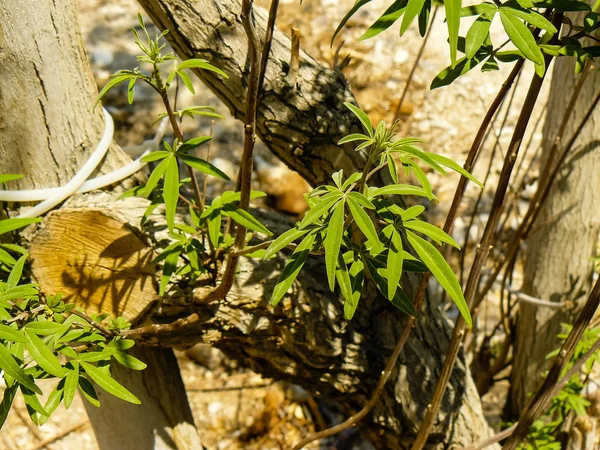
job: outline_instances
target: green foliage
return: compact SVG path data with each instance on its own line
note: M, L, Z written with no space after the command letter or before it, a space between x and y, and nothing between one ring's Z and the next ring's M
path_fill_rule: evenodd
M435 199L431 186L420 165L425 165L442 174L451 169L479 183L453 160L421 150L416 144L421 141L413 138L395 139L394 126L388 128L383 121L375 128L366 114L354 105L346 104L363 125L364 134L352 134L341 139L339 144L354 143L357 151L366 151L368 159L363 173L354 173L345 179L342 169L332 175L333 185L319 186L307 196L310 209L296 226L273 241L263 257L269 258L295 241L301 239L279 278L271 299L272 305L277 305L292 285L310 253L324 253L328 285L331 291L338 287L344 299L345 317L350 320L355 313L364 283L364 272L368 273L383 295L393 304L405 313L412 315L416 313L411 301L403 290L400 282L403 271L431 272L454 301L467 323L471 324L469 310L456 277L436 247L418 235L423 235L439 245L446 243L458 248L457 243L439 228L418 219L425 207L419 206L403 209L388 199L389 195L413 195ZM368 186L371 175L386 168L396 183L380 188ZM398 183L398 164L408 177L412 172L421 187ZM411 254L407 249L412 249L416 255Z
M584 45L584 39L589 37L599 26L597 10L598 4L591 8L585 0L522 1L512 0L505 2L484 2L474 5L463 7L461 0L444 0L451 64L436 76L431 85L432 89L447 85L482 63L482 71L499 70L499 63L510 63L524 58L534 63L538 74L543 74L545 70L545 61L544 54L555 56L570 56L576 58L576 71L580 72L587 62L600 55L600 45ZM395 0L385 11L368 29L360 38L362 40L371 38L388 29L396 22L400 20L399 35L403 35L418 16L420 36L426 34L432 2L421 0ZM564 34L551 45L547 44L558 31L552 22L553 14L585 10L587 13L580 24L572 23L570 18L568 33ZM489 31L494 20L500 21L509 40L496 47L492 41ZM358 0L341 21L334 34L332 40L338 35L351 17L370 2L370 0ZM465 37L459 37L461 18L476 16ZM517 50L501 51L508 41ZM464 57L458 58L457 52L464 53Z
M109 367L112 358L130 369L141 370L145 368L145 364L125 352L133 346L133 341L122 338L118 332L131 326L121 317L110 321L108 329L100 324L107 318L105 314L89 318L73 304L68 304L61 300L61 295L50 297L40 295L37 285L27 282L25 273L27 256L26 252L16 260L10 262L10 271L5 279L0 282L0 368L6 387L0 406L0 429L4 423L18 391L22 394L31 420L37 425L44 424L62 401L67 409L71 404L78 387L85 386L85 398L96 398L92 403L98 405L95 388L88 380L92 380L109 393L129 402L139 404L139 400L111 377ZM43 406L39 398L43 393L36 380L57 378L58 382L48 396ZM21 252L21 248L14 246L9 249ZM17 220L8 218L8 222Z

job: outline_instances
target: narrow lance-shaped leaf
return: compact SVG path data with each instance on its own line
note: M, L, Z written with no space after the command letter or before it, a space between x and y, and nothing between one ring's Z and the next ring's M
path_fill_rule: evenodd
M306 229L300 230L296 228L292 228L281 235L271 243L271 244L267 249L264 255L263 259L268 259L287 246L293 242L306 234L310 230Z
M109 393L121 399L134 404L139 404L141 403L139 399L101 369L92 365L82 361L81 366L97 385Z
M473 326L468 306L459 283L451 269L443 257L435 247L424 239L409 231L407 233L407 239L418 255L438 281L442 287L454 301L461 314L469 327Z
M365 40L374 37L387 29L397 21L401 17L409 0L396 0L383 14L358 40Z
M327 224L327 232L323 244L325 252L325 259L327 276L330 290L334 292L335 284L335 272L337 264L338 256L340 252L344 229L344 212L345 202L341 201L335 208Z
M65 376L65 372L59 360L40 338L31 330L26 328L25 331L25 336L27 340L26 347L33 358L43 370L52 375L61 378Z
M42 391L37 387L33 381L23 370L16 361L11 353L4 345L0 344L0 369L19 383L32 391L41 395Z
M0 339L6 340L12 342L21 342L25 343L26 340L22 332L4 324L0 324Z
M472 25L467 33L465 51L466 57L470 59L474 57L477 51L480 49L488 35L492 20L495 10L491 18L486 14L480 16Z
M325 195L319 199L317 204L308 211L303 219L298 226L299 229L302 229L315 222L325 214L329 211L329 209L341 199L343 195L340 191L337 193L330 193Z
M370 137L373 137L373 127L371 121L365 112L356 106L348 102L343 103L360 121L365 129L368 133Z
M456 241L450 236L442 230L435 226L429 223L423 221L417 220L411 220L403 223L404 227L413 230L417 231L426 235L439 244L446 243L460 250L460 247Z
M247 211L239 208L235 208L225 207L223 210L223 214L227 216L232 218L235 222L243 226L248 229L260 232L267 235L267 236L271 236L273 233Z
M456 65L456 60L460 22L461 10L462 5L460 0L444 0L444 5L446 13L446 18L449 35L450 52L452 67Z
M25 263L28 257L28 254L23 254L19 259L11 270L7 282L7 287L12 288L17 286L21 278L24 266Z
M23 178L23 175L19 174L0 174L0 184L2 184L11 181L17 180Z
M0 220L0 235L23 227L35 223L39 223L41 220L41 218L12 218L10 219Z
M352 301L344 301L344 315L347 320L351 320L353 318L359 302L362 290L364 279L364 264L361 259L359 259L352 262L349 272L351 282L352 296Z
M356 223L362 232L372 244L376 245L380 243L375 227L371 219L368 215L363 209L356 201L353 197L348 197L348 205L353 218Z
M402 276L403 256L403 246L401 234L396 229L392 227L392 230L388 249L387 262L388 288L388 298L390 299L394 298Z
M347 14L343 18L336 29L332 37L331 41L331 45L333 45L334 40L350 18L363 6L372 0L357 0L353 6Z
M13 385L6 388L3 393L3 398L1 403L0 401L0 430L5 422L11 409L17 391L19 386L16 382Z
M395 184L391 185L385 186L381 188L377 188L374 193L374 196L391 195L413 195L426 197L430 196L423 189L417 186L402 184Z
M279 277L271 298L271 305L275 307L287 292L297 277L305 262L313 246L316 235L315 233L310 233L303 239L291 256Z
M408 28L415 18L421 11L426 0L409 0L405 10L404 16L401 24L400 31L400 36L402 36Z
M178 69L199 69L208 70L218 74L227 79L229 78L227 74L223 71L212 65L205 60L201 59L188 59L179 64Z
M544 57L533 36L533 35L529 29L519 18L515 16L511 9L501 9L500 10L501 21L508 36L512 42L522 53L528 59L539 65L544 65Z
M64 405L67 410L69 408L74 398L77 388L79 380L79 363L76 361L71 361L70 363L74 369L68 370L65 380L64 393Z
M231 179L227 175L218 168L212 164L200 158L188 155L178 155L178 158L182 160L186 164L191 167L203 173L228 181Z
M437 154L432 153L428 153L428 156L439 164L449 168L457 172L482 188L485 186L471 174L453 160L444 156Z
M344 299L344 303L353 303L353 294L351 281L349 273L344 258L340 252L338 255L338 260L336 272L335 274L338 286L340 287L340 291Z

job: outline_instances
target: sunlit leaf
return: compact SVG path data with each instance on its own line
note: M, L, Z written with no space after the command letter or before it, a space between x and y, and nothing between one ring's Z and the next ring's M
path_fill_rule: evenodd
M53 352L32 330L25 328L25 336L27 340L26 346L28 351L41 368L51 375L61 378L65 376L65 372L60 362Z
M81 367L92 379L96 384L109 393L121 399L134 404L139 404L141 403L139 399L120 384L104 371L99 368L85 362L81 362Z
M335 273L341 246L344 229L344 222L345 216L344 214L345 202L341 201L335 208L327 225L327 233L323 243L325 254L326 269L330 290L334 292L335 282Z
M30 390L41 395L42 391L36 385L33 381L23 370L16 361L11 353L4 345L0 344L0 369L15 380Z

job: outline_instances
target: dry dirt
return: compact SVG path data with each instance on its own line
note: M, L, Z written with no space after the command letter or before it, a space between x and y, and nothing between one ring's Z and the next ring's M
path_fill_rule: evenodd
M237 368L215 350L199 347L194 350L193 358L180 352L179 360L196 421L207 449L285 449L314 427L313 422L321 420L340 420L341 416L319 417L312 397L294 386L275 383L249 371ZM385 8L385 1L376 0L350 21L333 48L329 44L332 34L340 19L353 4L353 0L316 0L303 2L282 0L277 25L288 34L292 26L299 29L302 37L301 46L315 57L329 64L333 64L335 48L343 40L340 57L351 56L351 62L344 71L360 104L375 120L391 121L401 93L421 42L416 29L412 28L400 39L397 25L374 39L359 42L358 38ZM464 160L479 123L511 67L503 67L501 71L482 74L477 68L449 87L431 91L427 88L433 77L449 63L449 57L443 11L440 11L403 108L401 134L426 139L425 148L451 157L460 163ZM79 0L80 22L85 44L97 82L102 87L112 71L136 66L136 49L130 33L140 7L132 0ZM49 422L38 429L28 420L22 400L18 399L0 436L0 449L22 450L42 448L55 449L97 449L80 398L68 410L59 409ZM152 122L161 109L159 102L147 89L137 89L134 106L128 106L122 91L109 95L105 103L115 118L117 128L116 141L124 147L137 145L153 136ZM227 111L208 90L196 82L196 97L184 91L180 97L180 105L200 104L213 106L226 118L216 122L214 131L213 162L234 177L242 145L242 125L227 115ZM290 184L294 189L282 193L277 181L293 175L269 154L263 145L258 147L257 188L273 194L274 203L293 214L301 212L304 206L301 194L308 188L301 180ZM504 152L532 70L526 70L519 85L511 113L507 117L482 203L482 212L476 216L470 236L474 238L481 232L491 200L500 165L500 156ZM430 174L440 204L425 204L429 219L439 225L443 221L458 179L456 175L441 176ZM462 212L453 235L461 243L468 218L479 191L472 183ZM498 119L474 174L481 179L485 175L495 136L501 132ZM501 407L502 386L489 395L485 407L491 417L497 417ZM186 135L209 134L210 121L184 122ZM493 298L485 311L486 324L498 320ZM528 159L538 146L541 130L533 129ZM543 108L539 106L533 114L536 120L541 116ZM352 448L370 448L363 442L357 442ZM258 0L259 5L268 7L268 0Z

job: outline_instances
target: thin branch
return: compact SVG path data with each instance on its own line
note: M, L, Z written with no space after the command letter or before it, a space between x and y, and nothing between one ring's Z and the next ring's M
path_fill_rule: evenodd
M259 100L262 97L267 65L269 60L271 46L279 5L279 0L272 0L268 18L264 44L261 58L259 79L258 96Z
M419 65L422 56L430 35L431 30L439 7L436 5L433 10L431 17L429 26L423 39L415 60L410 71L405 85L394 114L394 118L392 122L398 120L401 114L401 109L404 103L405 98L408 92L416 70Z
M258 90L261 83L260 77L259 40L256 31L253 10L253 0L243 0L241 17L248 40L248 51L250 59L250 70L246 102L246 113L244 131L244 145L238 177L239 190L241 194L239 205L240 209L247 211L249 206L253 165L253 153L255 141L256 120L258 104ZM235 255L235 251L240 251L245 247L246 228L238 223L233 248L234 252L229 252L223 277L219 287L208 296L205 300L224 298L232 287L239 257Z
M69 313L79 317L83 319L87 322L92 326L102 333L107 336L115 336L119 334L118 332L109 330L99 323L95 321L84 313L74 309Z
M492 246L495 230L502 213L502 207L512 173L524 135L543 83L544 77L540 77L536 74L533 78L516 125L503 165L491 209L489 218L474 259L465 290L465 299L472 312L478 305L473 302L482 269ZM425 446L435 419L436 418L461 346L467 327L465 320L461 314L456 321L446 355L445 361L432 398L427 408L426 413L412 448L414 450L421 450ZM546 68L551 60L551 56L546 55ZM555 18L556 27L556 19L562 14L557 14Z

